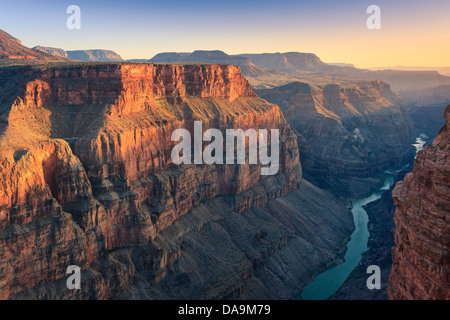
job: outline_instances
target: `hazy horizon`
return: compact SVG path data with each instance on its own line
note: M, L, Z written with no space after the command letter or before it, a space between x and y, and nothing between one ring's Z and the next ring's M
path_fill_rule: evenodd
M294 51L314 53L327 63L348 63L360 68L379 68L393 66L422 67L449 67L450 63L447 53L450 46L450 21L448 17L450 2L445 0L417 1L348 1L342 4L326 0L312 2L283 0L276 3L264 0L238 1L234 0L218 3L201 0L189 1L172 1L170 5L148 1L131 0L126 2L86 1L30 1L20 0L12 2L1 1L0 28L17 38L27 47L42 46L74 50L102 49L115 51L124 59L149 59L160 52L191 52L197 50L220 50L230 54L288 52ZM370 30L366 27L367 7L373 3L381 7L381 30ZM74 4L81 8L81 30L66 29L67 7Z

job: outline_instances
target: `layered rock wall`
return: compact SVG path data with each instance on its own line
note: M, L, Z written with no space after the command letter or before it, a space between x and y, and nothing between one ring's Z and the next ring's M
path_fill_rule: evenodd
M398 183L392 193L396 207L395 220L396 225L395 236L396 247L392 249L393 259L393 264L388 293L389 299L439 299L446 300L450 299L450 155L450 106L448 106L444 115L446 123L432 144L427 146L417 154L413 172L407 174L404 180Z
M296 138L277 106L257 97L237 67L222 65L202 65L102 64L41 68L6 68L0 71L0 242L0 298L7 298L26 289L50 283L65 276L65 268L72 263L85 269L108 256L108 250L151 242L177 219L202 203L218 196L227 196L231 214L238 214L255 206L265 206L269 200L284 195L297 187L301 177L301 171ZM193 122L202 119L203 131L209 128L280 129L280 167L277 176L261 177L259 165L173 165L170 154L175 142L171 141L172 130L183 127L193 133ZM123 288L110 289L103 282L98 289L100 299L119 293ZM118 269L112 265L104 270L114 278Z
M295 82L287 85L272 89L258 91L259 95L270 102L278 104L290 125L302 139L301 152L301 157L305 170L314 175L333 175L341 177L360 177L365 178L381 172L386 169L405 164L412 156L411 140L412 124L401 98L392 92L389 85L381 81L364 81L361 80L346 84L332 84L316 85L307 83Z

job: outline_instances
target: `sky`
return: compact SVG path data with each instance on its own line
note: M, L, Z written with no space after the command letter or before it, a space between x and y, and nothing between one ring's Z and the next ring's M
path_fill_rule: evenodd
M345 1L327 0L297 1L285 0L236 0L146 1L130 0L124 1L48 0L0 0L0 28L21 40L24 45L31 47L38 45L61 48L67 50L94 49L107 49L115 51L125 59L149 59L159 52L191 52L195 50L221 50L229 54L287 52L294 51L315 53L326 63L351 63L358 67L411 66L450 66L450 0L353 0ZM66 21L69 16L66 12L68 5L78 5L81 11L81 30L69 30L66 26ZM370 15L366 12L368 5L378 5L381 10L381 30L369 30L365 24Z

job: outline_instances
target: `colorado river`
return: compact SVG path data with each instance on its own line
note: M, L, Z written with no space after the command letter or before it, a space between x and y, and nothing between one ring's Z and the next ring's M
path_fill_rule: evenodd
M385 180L382 188L372 193L370 196L363 199L354 201L352 212L355 229L351 236L351 238L347 245L347 250L344 259L344 263L327 270L316 277L312 283L305 287L302 295L302 299L307 300L325 300L337 291L353 270L359 263L364 252L368 250L368 242L369 236L368 225L368 216L363 206L380 198L382 193L390 189L394 181L394 174L390 171L385 171Z
M426 141L429 137L423 133L421 133L416 139L415 143L413 143L413 145L416 149L416 153L421 150L422 150L426 142Z
M383 187L372 193L370 196L360 200L353 201L353 207L352 212L355 229L351 236L351 238L347 245L347 250L344 258L345 262L332 268L327 270L319 275L308 285L304 289L302 295L302 299L307 300L324 300L328 298L336 292L361 260L362 254L368 250L368 241L370 234L368 230L368 216L363 207L369 203L379 199L384 192L390 189L394 181L394 170L384 171L385 177ZM421 134L413 145L416 149L416 152L422 150L427 138L425 134Z

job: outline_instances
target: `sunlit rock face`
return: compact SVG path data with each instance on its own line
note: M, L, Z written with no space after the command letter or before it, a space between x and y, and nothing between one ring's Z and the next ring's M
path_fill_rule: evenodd
M111 250L137 245L146 245L152 253L145 261L134 261L150 267L154 262L170 269L183 254L183 245L173 252L157 241L159 235L181 217L192 211L202 216L202 211L196 208L218 198L222 199L215 216L226 221L255 207L265 208L275 199L284 196L299 186L301 175L297 139L278 107L256 96L237 67L225 65L198 65L108 64L71 66L4 68L0 73L0 298L16 297L22 291L26 297L43 298L107 298L123 293L133 280L134 273L124 261L111 257ZM280 167L277 175L264 177L260 173L261 165L173 165L170 152L176 142L171 141L171 133L178 128L186 128L192 132L195 120L202 120L204 129L217 128L223 131L228 128L278 129L280 133ZM306 245L316 252L312 266L330 261L341 250L352 224L345 204L330 199L330 207L321 219L335 221L328 233L337 232L321 245L323 249L315 249L315 236L311 236ZM90 272L87 278L91 289L76 294L67 291L63 284L67 266L72 264ZM271 256L282 248L294 246L287 230L275 236L279 244L269 250ZM280 212L271 227L273 232L283 223L290 225ZM242 229L246 232L260 232L265 224L255 223L255 227ZM311 219L312 226L327 222ZM300 205L285 210L296 212ZM248 236L242 246L254 238ZM297 220L297 230L304 223ZM165 276L163 271L153 281ZM265 254L257 260L263 264ZM264 248L270 244L262 240ZM190 232L190 227L179 234ZM314 202L310 206L322 206ZM232 228L226 232L238 232ZM301 256L292 256L293 261Z
M395 220L396 225L395 238L396 245L393 249L393 264L388 293L389 299L450 299L450 166L450 106L448 106L444 113L445 124L432 144L427 146L417 154L413 172L408 174L403 181L398 183L392 193L396 207Z

